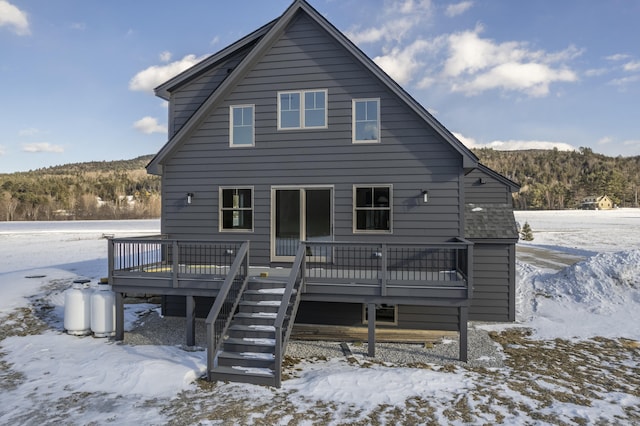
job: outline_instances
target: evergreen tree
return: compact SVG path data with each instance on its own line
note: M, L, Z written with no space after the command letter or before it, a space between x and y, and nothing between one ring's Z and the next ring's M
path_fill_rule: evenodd
M525 222L520 232L520 238L525 241L533 241L534 239L532 230L528 222Z

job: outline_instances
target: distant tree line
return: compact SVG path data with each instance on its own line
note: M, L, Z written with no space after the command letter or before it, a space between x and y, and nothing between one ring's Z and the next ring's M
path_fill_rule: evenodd
M0 221L37 220L66 220L156 218L161 214L160 177L146 174L145 166L153 157L149 155L123 161L78 163L8 174L0 174ZM638 207L638 191L640 187L640 157L609 157L594 153L590 148L581 148L577 151L539 150L515 151L498 151L487 148L474 150L482 163L521 185L520 193L514 195L514 206L518 209L564 209L579 208L584 197L606 195L617 205L623 207Z
M159 217L161 210L159 177L146 174L145 166L152 156L143 156L132 160L105 162L80 163L9 174L0 174L0 221L116 219L149 218Z
M585 197L606 195L619 207L638 207L638 191L640 187L640 157L609 157L594 153L591 149L583 147L576 151L542 150L510 151L498 151L486 148L474 150L482 163L521 185L520 193L514 195L514 204L517 209L569 209L578 208Z

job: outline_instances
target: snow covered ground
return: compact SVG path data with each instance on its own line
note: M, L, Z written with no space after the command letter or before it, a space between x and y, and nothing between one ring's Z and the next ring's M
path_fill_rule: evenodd
M343 359L305 361L296 365L294 377L284 382L281 390L241 384L204 384L195 380L206 371L205 352L187 352L178 347L122 345L90 337L74 337L62 333L64 294L74 279L88 278L93 282L107 275L105 233L119 237L159 233L159 221L129 221L0 223L0 424L269 424L424 423L457 424L480 423L543 424L636 423L640 421L640 395L638 390L640 315L640 209L622 209L610 211L531 211L515 213L518 222L531 224L535 239L517 247L523 254L517 264L518 295L517 326L532 328L532 336L508 337L514 325L471 325L498 332L506 361L503 369L476 371L462 367L427 365L413 368L364 362L353 364ZM553 257L553 253L565 253L565 259L585 259L569 267L541 268L535 257ZM156 308L152 305L128 306L125 320L130 327L141 312Z

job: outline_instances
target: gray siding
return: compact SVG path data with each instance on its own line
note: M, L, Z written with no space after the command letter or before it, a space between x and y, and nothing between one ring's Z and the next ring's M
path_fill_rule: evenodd
M474 169L464 177L465 195L465 202L477 204L505 204L512 205L512 196L508 186L478 169Z
M174 153L163 166L163 211L162 232L172 237L193 238L252 239L252 264L266 264L269 260L271 186L276 185L328 185L334 188L334 236L336 240L349 240L444 241L463 234L462 158L450 145L345 51L310 19L304 16L295 20L270 50ZM393 235L355 236L352 231L352 184L393 184ZM328 130L277 131L277 91L296 89L328 89ZM218 186L254 186L255 231L251 233L218 233ZM381 98L381 144L351 144L352 98ZM255 104L256 146L252 148L229 148L229 105ZM203 96L193 96L191 106L181 106L185 116L202 102ZM195 193L194 203L186 207L184 195L188 192ZM421 201L423 188L429 191L430 200L426 205ZM185 87L179 91L186 93L191 90Z
M398 305L398 321L397 325L378 323L377 327L409 329L428 329L457 331L458 323L458 310L454 308L405 305ZM358 303L303 302L302 301L295 322L303 324L339 325L348 326L363 326L363 305Z
M508 244L476 242L474 246L474 286L473 297L469 311L469 319L481 321L515 321L515 244Z
M178 88L171 92L169 115L169 138L175 135L193 114L228 75L230 70L236 67L247 54L250 50L250 47L236 52L228 58L220 62L214 67L206 71L201 75L197 77L188 85Z

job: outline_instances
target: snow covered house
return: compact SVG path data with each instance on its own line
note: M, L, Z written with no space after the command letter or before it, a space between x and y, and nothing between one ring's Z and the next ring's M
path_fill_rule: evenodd
M187 344L194 343L194 317L207 316L208 378L280 385L280 364L293 323L367 326L370 356L375 354L375 328L451 330L460 333L460 359L467 360L467 319L507 321L514 319L516 226L511 206L511 192L519 190L516 184L480 164L476 156L305 0L295 0L283 15L156 88L157 95L169 102L169 140L147 167L148 172L162 176L162 203L161 236L109 241L109 277L117 296L117 337L123 338L122 299L127 292L163 295L163 314L187 316Z

